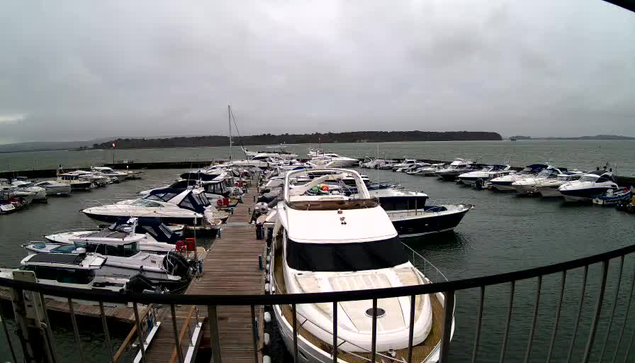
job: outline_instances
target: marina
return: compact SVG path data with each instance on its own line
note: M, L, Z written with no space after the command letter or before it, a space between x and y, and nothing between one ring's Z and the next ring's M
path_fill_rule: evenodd
M483 229L487 219L495 215L499 223L506 223L504 219L515 219L519 212L535 216L539 209L561 209L555 214L548 212L550 219L541 220L542 230L553 238L553 227L566 220L583 218L588 221L606 220L609 215L616 221L632 217L603 208L579 205L562 209L567 203L560 204L546 203L539 198L519 198L513 193L494 193L473 187L457 187L455 182L446 182L412 173L362 169L356 167L373 197L378 199L389 214L395 212L394 226L402 232L396 221L400 218L418 218L414 226L429 226L426 217L441 218L439 205L449 211L466 206L471 211L448 228L441 225L416 233L398 232L409 248L414 248L410 261L434 278L447 274L455 277L466 278L505 271L503 260L471 269L456 269L467 260L452 261L460 250L468 248L473 261L489 261L509 246L492 249L467 247L500 240L504 234L496 235L497 228L493 225ZM129 305L105 310L105 316L109 321L129 324L132 331L120 337L121 345L112 347L118 357L135 357L139 362L145 357L147 362L176 361L208 361L215 353L230 361L293 361L293 341L288 339L289 332L280 331L271 318L276 309L266 303L243 306L238 305L210 307L206 304L188 304L174 303L174 312L166 303L137 304L146 348L141 353L134 309ZM259 225L272 209L261 207L281 185L276 175L284 176L291 168L306 167L302 162L281 161L262 169L262 163L248 179L240 178L231 183L244 184L245 192L240 198L243 202L231 203L229 217L218 226L218 232L207 237L203 233L199 237L198 256L202 273L193 278L181 296L263 296L273 286L284 292L279 259L270 255L265 240L275 224L268 220L258 233ZM97 196L111 194L109 188L116 188L120 199L130 199L137 191L149 198L169 182L170 175L190 176L199 175L190 169L147 169L142 180L134 180L93 191ZM334 193L355 193L358 188L348 176L336 183L319 167L308 169L309 177L301 181L314 198L322 198ZM455 344L465 344L463 337L474 330L476 321L465 313L475 308L466 289L457 300L457 322L461 328L451 340ZM72 197L60 199L3 217L16 221L51 208L59 209L56 204L80 203L76 210L95 203L86 200L74 201ZM436 324L443 324L445 295L438 295L431 305ZM98 307L76 305L73 314L99 319L101 313ZM439 348L444 330L437 325L433 330L436 343L421 351L414 349L414 357ZM66 314L70 313L67 303L47 299L47 309L52 312ZM518 264L527 268L544 263L530 258L522 261L509 260L507 270L518 270ZM619 244L621 235L633 229L628 219L620 223L627 228L621 231L609 229L604 233L615 233L614 241ZM580 257L591 254L599 247L581 243L574 252ZM507 239L513 246L529 251L542 248L534 230L533 246L522 247ZM305 346L302 339L317 339L313 333L302 328L298 330L301 348ZM276 263L276 275L269 277L265 256L271 256ZM293 310L285 306L276 320L284 316L290 322L293 318ZM236 161L237 176L250 168L248 162ZM341 350L341 358L353 362L359 354ZM618 292L616 303L626 306L626 291ZM571 229L567 233L582 241L587 232L583 229L577 234ZM397 355L406 360L409 351L396 349ZM205 169L211 175L218 175L218 166ZM515 223L516 233L523 234L523 224ZM427 258L442 268L443 272L433 269ZM556 293L545 284L542 294ZM213 198L215 206L222 207L225 201ZM478 238L470 230L489 233ZM519 300L526 293L521 289L516 293ZM518 337L512 330L510 345ZM416 161L417 166L425 167L425 162ZM385 358L393 353L379 352ZM631 259L626 259L626 268L631 265ZM592 291L598 286L591 284L588 291ZM551 304L546 300L540 309ZM586 229L596 228L592 222ZM53 232L45 229L41 235ZM514 357L514 350L506 352ZM575 273L570 278L577 281Z

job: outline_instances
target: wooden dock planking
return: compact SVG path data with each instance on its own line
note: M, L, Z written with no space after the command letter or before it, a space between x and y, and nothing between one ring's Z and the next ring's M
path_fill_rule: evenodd
M249 208L254 194L246 193L243 197L244 203L237 206L222 230L221 237L216 239L207 253L203 262L204 275L199 279L193 279L184 294L210 294L214 295L262 294L264 293L264 272L259 270L258 256L264 254L265 245L264 240L255 240L255 226L247 224L250 218ZM219 306L217 310L221 352L223 362L254 362L253 331L250 307L234 306ZM147 352L148 362L168 362L175 349L173 327L169 307L164 307L161 316L162 325ZM178 333L183 332L185 319L190 306L180 306L176 308ZM257 307L256 312L259 323L260 338L262 337L263 307ZM207 318L207 306L199 306L199 313L201 317ZM183 355L187 351L187 333L182 346ZM259 339L258 360L263 360L260 351L263 339ZM209 338L209 323L202 332Z

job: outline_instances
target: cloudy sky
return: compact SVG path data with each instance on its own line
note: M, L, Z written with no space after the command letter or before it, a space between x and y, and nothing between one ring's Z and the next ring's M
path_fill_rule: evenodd
M226 106L231 102L242 134L360 130L483 130L511 134L567 136L571 135L620 134L635 136L635 14L599 0L548 0L298 1L54 1L4 0L0 6L0 142L83 140L113 136L142 136L226 134Z

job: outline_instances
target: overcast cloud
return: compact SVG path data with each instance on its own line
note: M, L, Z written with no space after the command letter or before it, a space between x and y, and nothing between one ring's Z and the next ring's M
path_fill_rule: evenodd
M0 142L81 140L114 136L226 134L226 105L231 102L242 134L298 132L373 130L473 130L496 131L504 135L521 134L566 136L570 135L621 134L635 136L635 14L599 0L556 0L292 1L85 1L4 1L0 6Z

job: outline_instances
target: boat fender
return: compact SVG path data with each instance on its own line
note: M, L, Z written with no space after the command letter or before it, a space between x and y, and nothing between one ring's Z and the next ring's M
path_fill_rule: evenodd
M269 294L270 292L270 283L266 283L265 286L265 294Z
M268 346L270 342L270 337L269 333L264 333L263 341L265 346Z
M266 356L263 356L263 363L271 363L271 359L268 355L264 355Z
M269 262L271 261L271 257L269 253L266 258L266 261Z
M270 264L268 262L266 265L266 272L269 272L270 268Z
M264 315L264 320L266 323L270 323L271 321L271 313L269 312L265 312Z

